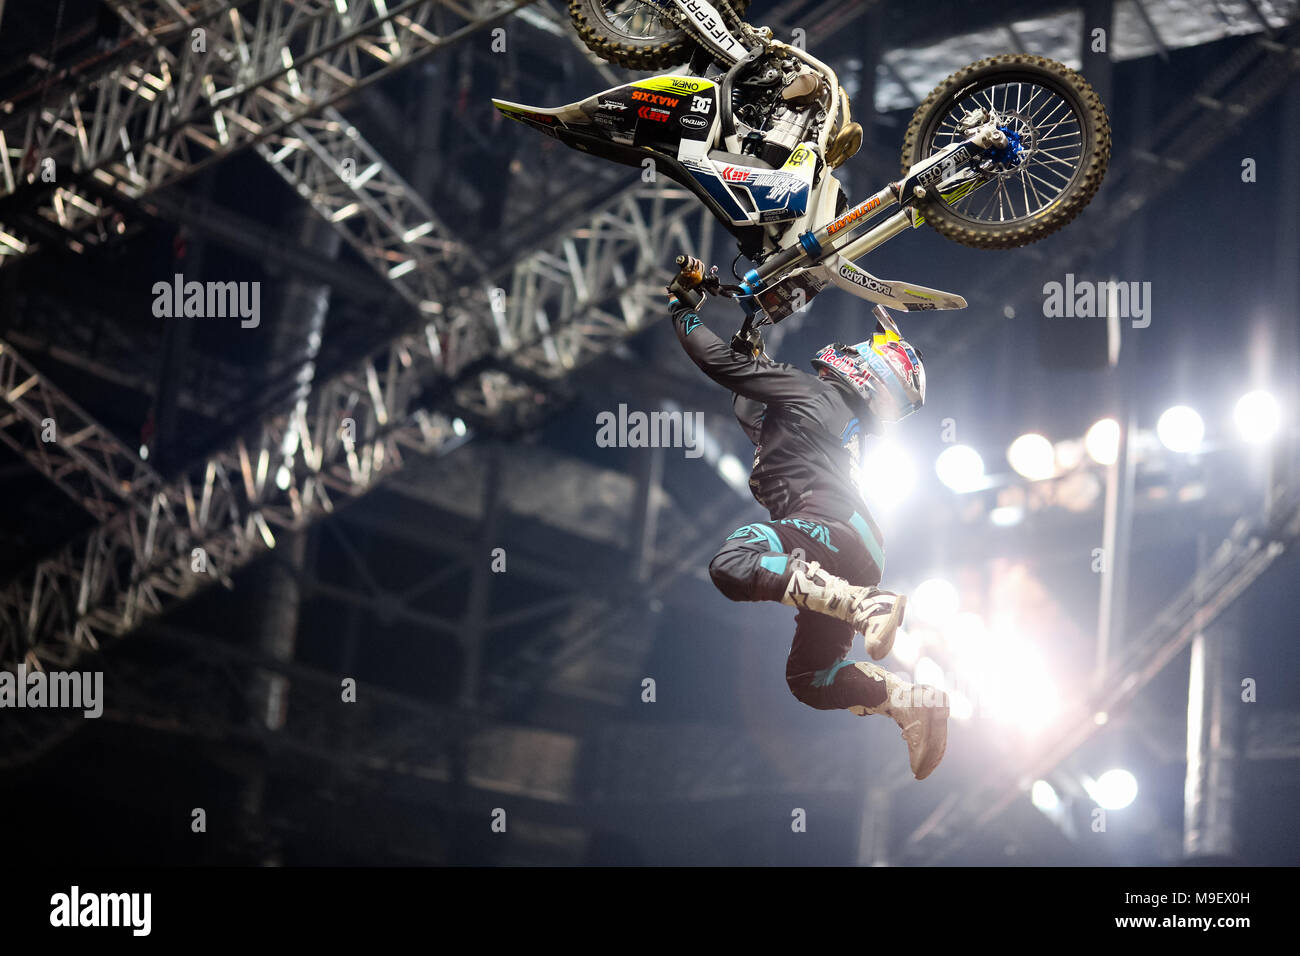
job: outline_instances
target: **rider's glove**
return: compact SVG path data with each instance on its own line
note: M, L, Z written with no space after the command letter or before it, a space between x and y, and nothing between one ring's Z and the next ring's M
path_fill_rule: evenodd
M705 297L699 287L704 277L704 267L702 262L694 257L682 256L678 258L679 271L668 287L668 292L692 309L698 309Z

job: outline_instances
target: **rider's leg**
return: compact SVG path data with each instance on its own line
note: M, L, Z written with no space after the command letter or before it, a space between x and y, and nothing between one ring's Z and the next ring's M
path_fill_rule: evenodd
M877 661L889 652L905 610L905 599L874 586L880 579L880 568L858 541L855 532L809 518L792 518L781 521L747 525L733 534L710 563L710 573L715 585L732 601L776 601L843 621L864 635L869 653ZM839 544L832 543L832 526Z
M846 660L855 634L851 625L811 610L799 610L796 615L796 630L787 663L786 676L788 687L797 699L811 707L824 710L857 708L859 712L880 707L886 702L886 684L853 666L855 662Z
M946 749L948 706L946 695L932 687L911 684L874 663L846 660L854 632L849 625L812 611L802 610L796 614L796 631L787 664L787 683L796 698L815 709L846 709L859 716L884 714L896 722L908 747L910 767L917 779L924 779L937 767Z

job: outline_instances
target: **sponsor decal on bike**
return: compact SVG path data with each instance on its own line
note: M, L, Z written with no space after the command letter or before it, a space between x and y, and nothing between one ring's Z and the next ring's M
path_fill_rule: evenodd
M684 127L692 129L706 129L709 125L709 121L701 117L687 114L679 118L679 123Z
M628 105L622 102L613 100L603 100L598 103L600 108L617 111L624 111L628 109Z
M920 174L917 179L918 184L924 187L932 185L949 177L955 173L958 166L970 159L970 151L968 147L963 146L941 161L939 165Z
M735 183L748 183L755 177L752 171L737 167L731 166L727 166L722 169L721 174L724 181Z
M718 17L717 11L710 5L699 0L686 0L685 7L702 30L725 47L729 48L734 44L734 40Z
M805 146L799 146L789 157L783 168L788 169L800 168L808 164L813 161L815 154Z
M828 234L833 235L856 222L878 207L881 201L879 197L873 197L863 204L840 217L828 227Z
M501 109L509 116L517 120L534 122L547 125L554 124L556 120L554 116L525 109L501 105Z
M676 106L681 100L677 97L647 92L640 90L633 90L631 96L633 100L652 103L659 106L672 107Z
M758 176L752 184L756 187L763 187L767 189L766 198L768 202L777 203L785 203L793 193L807 188L807 182L795 174L780 170Z
M638 109L637 114L639 118L649 120L660 123L666 123L669 119L671 115L668 111L649 106L643 106Z
M937 307L934 303L928 302L914 303L910 302L905 304L906 311L932 311L937 309Z
M888 297L893 298L894 294L892 287L846 264L841 266L838 271L841 276L859 286Z
M698 93L713 89L714 85L712 81L688 77L672 76L657 76L638 81L630 85L636 88L666 92L689 93Z

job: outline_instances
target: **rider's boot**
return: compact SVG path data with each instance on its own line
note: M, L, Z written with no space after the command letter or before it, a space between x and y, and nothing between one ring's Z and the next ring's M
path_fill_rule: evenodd
M932 686L910 684L883 668L869 662L859 661L853 665L872 678L884 682L886 690L885 700L881 704L871 707L856 705L847 709L860 716L884 714L892 718L902 730L902 736L908 746L910 767L916 779L921 780L929 776L942 760L946 749L949 702L946 694Z
M898 627L902 624L906 607L906 597L874 587L855 586L821 568L818 563L791 560L791 575L780 602L826 615L851 624L855 631L863 635L867 651L873 659L878 660L886 656L892 648Z

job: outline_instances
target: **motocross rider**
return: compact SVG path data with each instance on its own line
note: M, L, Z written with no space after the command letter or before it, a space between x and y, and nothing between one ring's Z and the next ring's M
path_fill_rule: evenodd
M715 586L732 601L775 601L797 608L793 641L786 668L787 683L797 700L819 710L845 709L859 716L885 714L901 727L914 777L924 780L941 761L946 746L948 707L946 695L932 687L911 684L872 662L847 660L855 632L863 634L867 653L877 661L889 653L905 613L906 597L879 588L884 558L881 535L862 498L858 482L864 436L877 431L879 421L899 421L923 405L926 376L917 351L893 331L882 328L869 340L854 345L828 344L811 359L815 374L732 348L702 323L699 313L703 296L680 278L669 288L672 325L685 352L709 378L733 392L734 414L756 449L749 485L756 500L769 511L770 521L750 523L731 534L708 567ZM689 257L681 276L703 276L703 264Z

